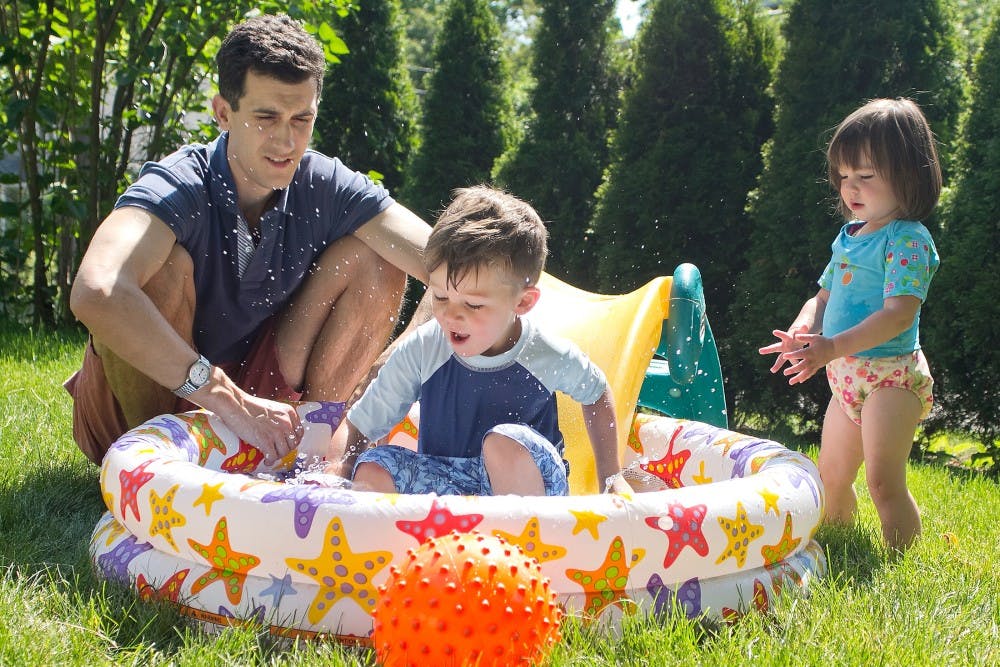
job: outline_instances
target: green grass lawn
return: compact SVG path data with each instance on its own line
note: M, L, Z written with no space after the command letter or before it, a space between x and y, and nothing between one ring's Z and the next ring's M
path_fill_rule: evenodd
M822 528L817 537L828 553L831 575L814 585L809 599L785 598L769 616L752 615L733 625L710 626L678 618L627 618L619 635L609 636L572 620L563 625L564 639L552 654L551 665L670 665L674 664L763 665L1000 665L1000 490L996 481L965 469L933 464L912 464L909 471L910 486L923 511L924 537L901 560L891 560L879 544L877 519L869 499L862 493L859 525L851 530ZM85 338L79 334L31 334L0 323L0 665L117 664L236 665L373 665L371 652L328 643L280 644L245 627L210 635L188 624L167 606L142 603L133 594L94 578L87 555L88 538L103 508L98 486L98 469L85 460L71 440L70 400L60 383L76 368ZM950 545L941 535L952 532L958 541Z

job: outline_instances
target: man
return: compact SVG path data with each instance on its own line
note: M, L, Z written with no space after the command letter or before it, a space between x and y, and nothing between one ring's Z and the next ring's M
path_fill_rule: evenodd
M220 88L211 105L222 134L210 144L186 146L160 162L147 164L98 228L82 260L71 294L71 309L92 333L82 368L66 384L74 399L74 439L88 458L99 464L110 444L126 430L158 414L190 410L188 401L216 413L240 438L258 447L271 462L298 445L302 430L295 410L277 399L346 401L371 368L394 328L407 273L427 282L420 255L431 228L369 180L336 160L307 149L319 105L325 62L321 46L288 16L258 16L236 26L225 39L216 58Z

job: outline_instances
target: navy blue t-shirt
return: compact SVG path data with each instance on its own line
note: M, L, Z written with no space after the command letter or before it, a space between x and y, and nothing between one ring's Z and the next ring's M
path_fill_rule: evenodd
M335 159L307 149L289 187L279 192L275 206L264 213L260 221L261 239L241 280L238 274L237 195L227 156L228 132L207 145L188 145L160 161L144 164L136 181L120 197L115 206L144 208L167 224L193 259L197 303L194 324L194 339L197 349L214 363L239 362L245 357L262 322L281 309L303 280L311 265L328 245L358 228L394 203L387 190Z

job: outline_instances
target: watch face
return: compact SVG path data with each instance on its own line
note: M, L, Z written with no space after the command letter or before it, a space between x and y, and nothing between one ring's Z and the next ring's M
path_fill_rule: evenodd
M198 360L191 368L189 372L189 379L195 386L200 387L207 383L210 373L210 366Z

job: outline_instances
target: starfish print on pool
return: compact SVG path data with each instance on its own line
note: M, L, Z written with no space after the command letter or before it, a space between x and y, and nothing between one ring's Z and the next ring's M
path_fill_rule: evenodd
M131 508L137 521L141 519L139 514L138 499L138 490L154 477L154 473L147 473L146 469L153 461L147 460L132 470L120 470L119 479L121 488L120 509L122 519L126 518L126 509Z
M607 520L606 516L587 510L568 510L577 520L572 532L575 535L585 530L589 531L594 540L599 539L599 524Z
M764 559L766 565L771 565L780 561L793 552L797 546L801 543L801 538L792 538L792 514L787 512L782 536L778 543L771 545L766 545L761 548L761 554Z
M707 506L702 504L685 507L682 503L673 502L669 505L666 517L645 517L646 524L655 529L663 531L669 539L663 562L663 567L670 567L676 560L683 548L690 547L700 556L708 556L709 547L703 532L702 525L707 513ZM662 520L668 520L672 523L666 528L660 525Z
M647 583L646 589L653 599L655 614L661 614L667 611L673 606L679 604L682 608L687 618L693 619L701 615L702 611L700 584L698 578L692 578L682 583L676 590L666 585L658 573L653 573Z
M325 401L320 403L320 407L308 413L305 417L306 422L321 424L328 424L333 431L338 427L342 419L344 412L345 404L340 402L329 402Z
M211 570L197 578L191 588L191 593L195 595L215 581L223 581L228 599L234 606L240 602L247 574L261 563L259 558L251 554L234 551L230 543L227 517L222 517L217 523L212 533L212 539L206 545L189 538L187 544L211 565Z
M750 542L760 537L764 531L763 526L750 523L746 511L741 502L737 502L736 511L736 516L732 518L718 517L719 523L727 537L728 543L726 548L716 561L716 565L731 557L736 559L738 567L742 568L745 562Z
M644 450L643 444L639 434L641 427L653 419L654 415L647 415L643 413L637 413L634 419L627 441L628 446L634 451L641 454Z
M220 466L222 471L232 474L245 474L253 472L264 459L263 453L257 448L240 439L238 452L225 459Z
M624 591L629 579L629 571L645 556L645 551L641 549L634 550L630 559L627 559L623 539L617 535L610 543L604 562L596 570L569 569L565 571L568 578L582 587L586 595L584 610L587 614L595 618L608 606L614 604L624 611L628 611L621 601L631 600Z
M295 534L300 538L306 538L309 534L316 512L321 505L349 506L356 502L353 495L336 490L304 484L291 484L282 486L279 490L269 492L261 498L261 503L272 503L281 501L290 500L294 502L294 513L293 517Z
M188 423L187 431L197 444L199 453L197 465L204 467L214 449L224 455L226 451L225 445L211 427L208 417L205 413L199 413L192 415L178 415L178 418Z
M180 447L188 454L189 458L199 453L199 446L194 440L187 426L177 422L178 419L184 421L183 416L165 416L161 418L149 421L148 425L153 428L154 432L172 447ZM164 436L162 431L166 431L171 435L168 437ZM156 429L162 430L156 433Z
M204 505L205 515L209 516L212 510L214 503L225 498L220 490L225 482L219 482L215 484L202 483L202 491L198 498L193 503L193 507L200 505Z
M158 495L155 489L151 489L149 500L151 515L149 532L150 538L161 534L176 553L178 549L172 534L172 529L186 524L186 517L173 509L173 502L180 485L178 484L170 488L162 498Z
M454 515L440 499L434 499L426 518L419 521L397 521L396 526L399 530L416 538L420 544L432 538L446 535L453 530L461 533L465 533L470 531L483 520L483 514Z
M138 574L136 581L136 589L141 599L148 601L151 600L164 600L177 603L183 583L190 572L190 568L179 571L172 575L163 585L158 588L146 579L142 573Z
M750 602L753 608L763 614L768 613L770 600L765 585L758 579L754 579L753 588L753 596ZM722 606L722 616L724 621L731 624L737 621L744 616L749 609L737 610Z
M520 547L528 555L536 559L540 563L560 559L566 555L567 551L564 547L544 543L541 539L540 532L540 523L538 517L532 517L518 536L499 530L494 530L492 534Z
M675 453L673 449L678 437L682 430L683 426L678 426L670 438L667 452L659 459L645 463L640 463L639 468L654 475L663 481L670 488L681 488L683 485L680 479L680 475L686 463L690 458L692 450L681 450Z
M317 557L307 560L287 557L286 562L291 569L316 581L319 589L308 610L307 617L311 623L318 624L338 600L344 598L351 598L367 613L371 613L375 605L377 588L372 582L373 578L392 561L392 551L378 551L355 553L351 551L340 517L333 519L326 530L322 551Z
M97 560L97 566L103 578L121 583L129 582L128 567L129 563L141 554L154 548L149 542L138 543L136 536L132 535L117 544L114 549L99 556Z
M279 579L273 575L269 575L271 579L271 584L260 592L260 597L272 597L272 607L279 605L283 598L297 595L298 591L293 587L290 573L285 575L283 578Z

